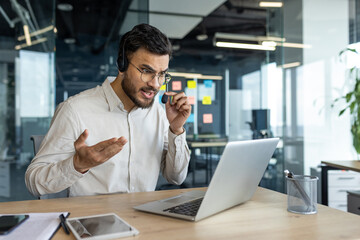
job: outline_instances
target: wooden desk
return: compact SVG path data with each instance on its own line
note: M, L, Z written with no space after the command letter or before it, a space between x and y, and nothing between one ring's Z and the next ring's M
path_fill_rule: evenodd
M351 161L321 161L322 164L321 169L322 169L321 174L321 190L322 204L327 205L328 205L328 171L331 170L350 170L358 172L360 172L360 161L358 160L353 160Z
M22 213L39 212L70 211L73 217L114 212L124 219L140 231L138 236L125 239L154 239L158 240L179 239L204 239L208 240L229 239L328 239L360 239L360 216L330 208L322 205L318 205L318 213L313 215L303 215L287 212L287 197L283 194L259 187L252 200L218 214L197 222L192 222L136 211L131 207L150 201L172 196L193 189L182 189L140 193L105 195L97 196L39 200L0 203L1 213ZM74 239L73 235L67 235L61 228L52 239Z
M196 175L196 161L195 148L205 148L206 154L206 180L205 184L208 184L210 179L211 179L212 173L212 161L211 157L212 153L211 148L214 147L225 147L227 143L227 141L206 141L202 142L192 141L188 140L187 142L189 147L191 150L191 160L190 162L192 170L193 170L192 175L192 187L194 187L196 183L195 179Z

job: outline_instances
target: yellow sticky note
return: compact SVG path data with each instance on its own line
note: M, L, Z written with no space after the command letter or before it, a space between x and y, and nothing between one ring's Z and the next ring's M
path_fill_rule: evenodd
M204 96L202 102L203 105L211 105L212 104L211 97L212 96Z
M162 85L160 89L161 90L166 91L166 85Z
M193 89L196 88L196 81L190 80L192 81L187 81L187 86L189 89Z
M213 114L203 114L203 123L208 123L206 124L210 123L213 123Z
M172 90L175 91L179 91L183 88L182 87L181 81L173 81L172 84Z
M194 105L195 103L195 96L188 96L188 98L189 104Z

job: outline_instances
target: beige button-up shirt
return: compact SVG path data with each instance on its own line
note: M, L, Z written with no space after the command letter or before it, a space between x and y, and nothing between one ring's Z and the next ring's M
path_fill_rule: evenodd
M52 120L50 128L41 145L39 151L27 169L25 179L27 187L32 194L36 196L62 191L68 187L70 196L77 196L101 194L120 192L130 192L151 191L155 190L160 170L165 178L171 183L180 184L185 180L190 156L185 133L178 136L173 134L169 129L169 123L163 108L157 101L148 109L135 108L127 113L122 103L113 90L110 83L114 78L108 77L102 85L85 91L70 98L58 106ZM124 136L128 141L121 151L106 162L91 169L83 175L74 169L73 158L75 152L74 143L86 128L90 132L85 144L90 146L111 138Z

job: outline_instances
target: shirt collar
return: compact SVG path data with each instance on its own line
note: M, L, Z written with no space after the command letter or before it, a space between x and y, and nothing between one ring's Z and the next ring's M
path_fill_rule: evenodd
M110 83L115 80L115 77L107 77L107 78L102 85L107 102L109 106L109 110L112 111L117 107L122 110L125 110L122 102L116 94L112 87L111 87Z

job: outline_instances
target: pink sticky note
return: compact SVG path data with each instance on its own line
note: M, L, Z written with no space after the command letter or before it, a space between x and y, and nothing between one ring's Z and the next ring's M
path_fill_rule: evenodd
M172 84L172 90L175 91L179 91L183 88L182 87L181 81L173 81Z
M192 105L196 104L195 103L195 96L188 96L189 103Z
M213 123L213 114L203 114L203 123Z

